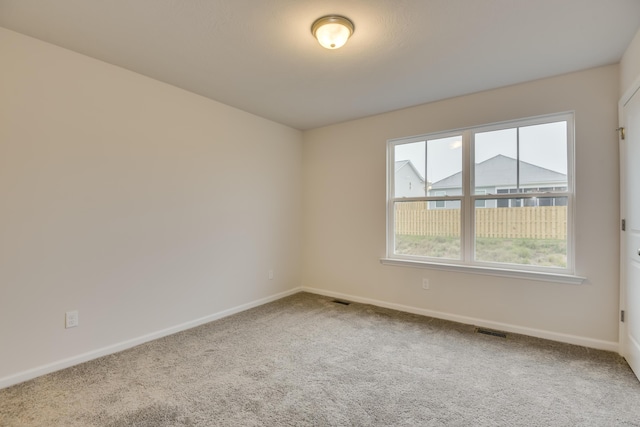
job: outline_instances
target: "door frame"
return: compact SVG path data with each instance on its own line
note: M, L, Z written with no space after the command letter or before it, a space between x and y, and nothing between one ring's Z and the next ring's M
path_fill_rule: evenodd
M627 250L626 245L626 232L620 228L620 244L619 248L620 254L620 281L619 285L620 303L618 319L619 325L619 349L618 353L622 356L626 358L627 338L626 322L622 322L620 311L627 311L626 282L627 277L626 268L627 258L626 254ZM627 184L626 165L626 145L619 132L618 136L619 152L620 186L620 222L626 218L626 208L627 204L626 195ZM640 96L640 74L621 97L618 103L618 126L623 129L626 124L626 118L624 112L624 108L634 95Z

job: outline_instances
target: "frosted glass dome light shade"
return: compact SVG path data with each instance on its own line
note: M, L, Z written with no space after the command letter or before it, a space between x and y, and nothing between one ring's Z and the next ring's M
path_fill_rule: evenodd
M354 32L354 25L349 19L341 16L334 15L330 15L319 18L312 25L311 31L314 36L322 46L328 49L337 49L343 46Z

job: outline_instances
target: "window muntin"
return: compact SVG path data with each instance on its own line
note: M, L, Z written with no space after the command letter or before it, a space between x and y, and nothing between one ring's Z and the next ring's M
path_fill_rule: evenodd
M573 273L572 246L573 164L573 114L559 114L550 116L527 119L408 139L389 140L389 157L394 161L396 153L405 153L404 145L422 142L426 159L415 162L425 166L425 195L411 200L426 202L421 205L422 212L414 212L415 218L423 218L420 227L436 231L411 234L413 245L408 249L406 229L397 229L395 222L395 205L399 198L390 190L388 200L394 208L389 210L388 258L402 259L463 264L560 273ZM444 218L435 216L434 210L447 211L452 210L460 232L452 233ZM451 248L450 241L460 242L459 253L444 249ZM439 170L447 169L448 175L438 174ZM414 160L408 156L402 160Z

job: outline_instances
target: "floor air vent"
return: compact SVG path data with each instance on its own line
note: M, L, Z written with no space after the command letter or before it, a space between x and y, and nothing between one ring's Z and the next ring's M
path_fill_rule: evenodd
M493 336L502 338L506 338L507 337L506 333L498 331L491 330L482 328L476 328L476 333L478 333Z
M345 305L347 306L351 304L350 302L339 300L334 300L331 302L338 304Z

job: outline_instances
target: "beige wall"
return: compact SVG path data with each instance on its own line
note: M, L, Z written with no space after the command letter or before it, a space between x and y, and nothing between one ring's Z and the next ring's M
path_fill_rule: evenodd
M285 292L300 285L302 136L300 132L108 64L0 28L0 303L0 386L59 367L82 354L94 352L246 304ZM66 331L63 326L65 310L79 309L80 327ZM273 267L275 280L268 280L267 271Z
M640 31L639 29L634 38L626 50L620 63L620 95L623 95L640 76Z
M616 133L619 78L618 65L613 65L437 102L304 132L304 256L303 285L328 294L337 294L396 305L463 321L474 321L515 331L602 348L616 349L618 338L618 230L619 208L618 155ZM387 139L570 110L575 110L576 134L576 273L588 279L582 286L384 265L378 261L385 255L385 176ZM426 291L420 288L423 276L430 280L431 289Z

